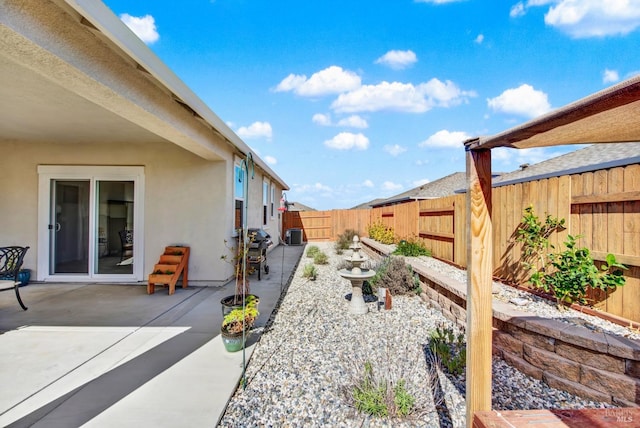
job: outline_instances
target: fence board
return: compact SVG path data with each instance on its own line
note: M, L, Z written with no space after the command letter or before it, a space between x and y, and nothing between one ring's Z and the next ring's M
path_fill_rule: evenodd
M614 202L612 203L600 203L595 206L603 206L606 211L604 215L607 226L606 241L606 252L616 254L624 254L623 232L624 228L623 221L623 202ZM608 191L614 193L620 192L624 190L624 170L621 168L615 168L604 172L605 178L608 174L607 187ZM608 293L606 301L606 311L612 313L623 314L623 303L625 299L624 287ZM594 245L598 240L599 235L594 230ZM606 194L606 192L598 193L599 194Z

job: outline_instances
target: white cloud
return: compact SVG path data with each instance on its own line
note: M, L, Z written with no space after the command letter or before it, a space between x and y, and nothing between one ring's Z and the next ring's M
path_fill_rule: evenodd
M372 180L366 179L362 184L362 186L369 188L373 188L374 186L374 184Z
M618 81L619 79L619 75L617 71L613 70L606 69L603 73L603 83L613 83Z
M272 129L271 125L267 122L261 122L257 121L247 127L240 127L237 131L237 133L240 137L249 139L256 138L266 138L269 142L272 137Z
M484 35L482 34L478 34L478 35L474 40L475 43L478 44L482 44L484 40Z
M567 151L575 150L575 148L566 148L562 149L562 153L560 153L548 148L513 149L501 147L500 148L492 149L492 160L495 162L505 166L509 170L515 170L521 165L526 163L531 164L535 164L559 155Z
M307 79L306 75L297 75L291 74L281 81L274 90L277 92L283 92L292 91L299 95L312 97L340 93L356 89L361 86L361 79L356 73L343 69L338 66L332 66L315 73L311 77Z
M532 118L548 112L552 109L548 101L547 94L541 91L535 89L531 86L527 84L523 84L517 88L509 89L505 90L502 94L494 98L487 99L488 105L493 111L517 115Z
M395 145L386 145L383 147L384 151L395 157L407 151L407 148L401 146L397 144L393 144Z
M382 190L387 191L398 191L403 189L403 187L401 184L397 184L390 181L385 181L382 185Z
M398 70L406 68L411 65L417 62L417 58L415 53L410 50L403 51L397 50L391 50L386 53L375 61L376 64L382 64L394 69Z
M368 124L365 119L358 115L352 115L348 117L343 119L338 122L338 126L357 128L363 129L368 128Z
M529 0L525 3L520 2L511 8L511 17L523 16L529 7L550 5L544 19L547 25L557 28L575 38L602 37L616 35L625 35L640 27L640 3L636 0Z
M415 187L417 187L421 186L430 182L430 180L428 179L419 179L421 180L417 180L413 181L412 185Z
M411 83L389 82L384 81L376 85L366 85L347 93L342 94L332 103L331 108L339 112L381 111L385 110L418 113L423 113L436 106L447 107L459 104L476 95L474 91L463 91L452 82L448 80L444 82L434 78L429 81L415 86Z
M472 137L465 132L457 131L440 130L429 137L423 142L419 143L419 147L444 148L463 149L463 142Z
M317 124L323 126L331 126L348 127L355 128L364 129L368 128L368 124L365 119L358 115L352 115L348 117L341 119L337 123L333 123L331 115L318 113L312 117L312 121Z
M328 147L333 149L342 150L351 150L349 149L365 150L369 147L369 139L361 133L355 134L347 132L342 132L337 135L330 140L327 140L323 143Z
M153 16L147 15L140 17L135 17L125 13L120 15L120 19L146 44L154 44L159 38L159 34L157 30Z
M510 8L510 17L514 18L517 17L522 16L526 14L525 8L525 4L523 2L519 2Z
M324 126L331 126L331 119L330 115L320 114L322 113L316 113L312 118L312 122L319 125Z
M277 164L277 160L275 157L268 155L264 157L265 162L270 165L275 165Z
M332 188L319 182L312 184L294 184L292 190L296 192L303 193L313 193L322 192L326 194L332 194L333 190Z

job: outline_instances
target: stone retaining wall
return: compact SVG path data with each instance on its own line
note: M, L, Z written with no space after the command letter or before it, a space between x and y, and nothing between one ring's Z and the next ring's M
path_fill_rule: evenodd
M594 331L558 320L545 318L516 308L510 304L493 300L493 353L500 356L509 364L533 378L542 380L552 387L589 399L625 407L635 407L640 405L640 342L619 336ZM423 286L422 299L440 309L447 319L466 328L466 285L447 277L424 266L416 259L406 259L420 277ZM373 254L386 255L386 247L364 237L363 242Z

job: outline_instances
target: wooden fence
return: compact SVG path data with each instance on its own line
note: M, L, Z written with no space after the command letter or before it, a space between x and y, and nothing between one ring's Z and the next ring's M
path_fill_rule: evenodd
M566 229L551 236L551 243L558 250L564 250L563 243L569 234L583 236L577 244L589 248L596 260L603 261L608 253L614 254L617 259L629 267L624 273L627 280L625 286L608 295L593 294L589 296L598 302L595 306L613 315L640 322L640 164L508 185L494 188L492 214L494 242L493 263L494 275L498 278L525 286L528 272L521 261L522 248L514 239L525 208L531 205L542 220L547 214L566 220ZM379 221L393 229L397 238L418 238L432 251L433 256L464 268L467 266L466 229L466 196L461 194L442 198L416 201L366 210L346 210L295 212L285 212L283 229L300 228L304 230L305 241L333 241L347 229L354 229L366 237L368 225Z

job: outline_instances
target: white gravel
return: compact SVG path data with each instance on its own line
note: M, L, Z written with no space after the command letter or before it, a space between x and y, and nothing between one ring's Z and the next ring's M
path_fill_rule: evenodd
M353 315L348 312L345 295L351 292L351 284L338 275L337 267L346 255L336 255L332 243L313 243L329 256L329 264L318 266L319 275L315 282L302 278L303 267L312 260L303 256L272 323L262 334L249 363L246 374L246 388L239 387L230 401L219 426L234 427L461 427L465 425L464 379L447 376L440 371L431 376L424 350L431 332L440 324L453 325L439 312L432 309L418 297L394 296L392 311L377 310L377 303L369 303L369 314ZM519 372L499 359L493 361L493 408L498 410L515 409L609 407L602 403L592 402L552 388ZM371 362L374 372L393 381L405 379L408 391L416 398L416 408L410 417L396 420L372 417L356 412L346 393L363 372L365 361ZM465 272L430 258L423 258L430 268L458 276L466 282ZM543 307L546 312L550 308L533 298L530 308ZM498 297L507 301L513 297L510 290L504 290ZM530 298L521 294L513 290L519 297Z

